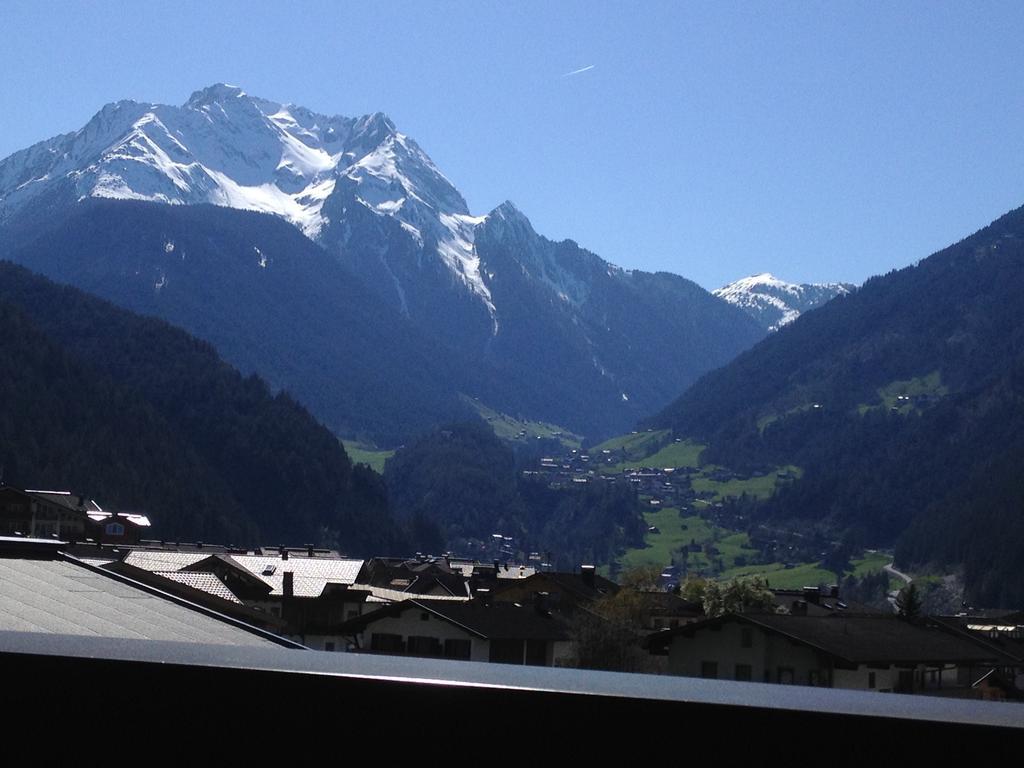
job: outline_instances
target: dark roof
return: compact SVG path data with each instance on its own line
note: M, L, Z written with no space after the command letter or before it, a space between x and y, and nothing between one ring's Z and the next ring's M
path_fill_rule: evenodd
M354 634L363 631L377 620L397 616L409 610L424 611L483 639L513 639L564 640L569 638L567 627L559 618L548 613L539 611L533 605L494 602L488 606L481 601L461 602L447 602L409 600L392 604L344 623L338 630L343 634Z
M96 512L103 511L95 501L69 491L41 490L26 490L25 492L32 496L43 499L73 511Z
M526 589L536 591L559 592L564 596L578 601L599 599L604 596L617 593L619 589L619 585L595 573L592 577L592 585L582 573L552 572L539 572L523 579L510 580L505 584L501 584L493 589L496 596L506 591Z
M832 594L828 588L806 588L801 590L785 589L771 590L777 605L793 613L805 611L807 616L824 616L839 613L862 614L888 616L893 614L891 610L883 611L863 603L843 599L838 593Z
M702 603L688 601L671 592L645 591L638 593L638 598L645 611L664 616L689 617L704 615Z
M724 623L739 622L754 625L852 664L884 663L888 664L954 662L982 663L1007 661L1005 655L993 649L935 627L912 622L893 616L844 615L819 617L776 614L727 614L719 618L689 624L651 636L648 641L652 648L666 647L675 636L692 637L695 633Z
M376 557L366 561L357 579L358 582L415 594L442 594L466 596L467 592L465 585L466 581L461 571L453 569L445 560L437 559L423 560Z
M1011 657L1019 663L1024 662L1024 637L1011 635L999 632L988 632L970 628L983 624L995 623L990 619L980 619L976 617L932 617L930 621L952 633L970 640L982 646ZM1007 623L1015 626L1018 620L1012 616L1005 619ZM998 623L1002 623L1004 619L1000 619Z

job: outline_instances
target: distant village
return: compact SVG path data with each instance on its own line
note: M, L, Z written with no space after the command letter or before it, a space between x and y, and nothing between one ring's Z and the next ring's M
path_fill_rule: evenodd
M492 560L439 556L353 558L314 546L237 548L206 543L161 541L150 538L151 522L143 512L110 512L95 501L66 491L21 489L0 484L0 630L238 644L269 642L322 652L387 655L524 665L597 668L698 678L1011 701L1024 699L1024 612L971 611L949 616L895 615L844 599L835 585L771 591L767 600L710 610L708 604L650 584L614 583L586 563L570 572L553 570L540 552L520 563L508 558L515 543L496 533ZM567 460L545 460L540 471L553 482L597 481L588 466L594 459L579 455ZM637 470L626 479L659 491L661 500L678 504L674 472Z

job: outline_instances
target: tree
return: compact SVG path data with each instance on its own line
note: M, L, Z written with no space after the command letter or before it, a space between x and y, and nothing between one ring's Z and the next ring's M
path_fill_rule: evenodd
M920 616L921 612L921 598L916 586L912 581L908 586L904 587L899 593L896 598L896 607L899 615L904 618L911 619Z
M725 582L710 581L706 583L703 596L704 613L711 619L726 613L740 613L758 611L774 611L776 606L773 593L769 589L765 580L757 576L746 579L740 578Z
M680 596L687 601L692 602L703 603L705 591L708 583L705 579L699 576L688 575L681 587Z
M645 672L656 671L658 665L648 652L641 647L641 638L649 632L644 627L647 609L643 593L657 590L661 570L652 566L630 568L620 576L620 589L578 609L572 617L570 627L576 650L576 665L582 668L632 672Z
M661 569L656 566L651 565L647 566L637 566L624 571L619 578L619 583L622 588L637 591L656 591L660 589L660 581Z

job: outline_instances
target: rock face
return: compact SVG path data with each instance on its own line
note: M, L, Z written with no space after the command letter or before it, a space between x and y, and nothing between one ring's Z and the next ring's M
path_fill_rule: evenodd
M793 284L780 280L768 272L740 279L714 291L714 295L745 311L767 331L774 331L796 319L802 313L820 306L833 298L850 292L856 286L846 283Z
M524 214L507 202L485 216L472 216L463 197L420 147L381 113L355 118L321 115L308 109L249 96L237 87L218 84L197 92L181 107L123 101L105 106L83 129L36 144L0 162L0 253L134 309L162 316L213 342L233 362L293 391L335 430L374 434L373 413L397 410L375 400L395 395L393 384L373 394L333 396L343 372L335 365L327 375L317 361L336 356L330 340L374 330L375 342L362 351L345 345L346 366L366 386L398 377L409 390L429 389L429 396L414 397L409 429L451 414L462 396L476 397L496 410L556 423L592 435L620 431L662 406L705 371L723 364L765 334L754 320L681 277L620 269L570 241L554 243L537 234ZM292 224L309 245L298 245L266 223L254 224L247 233L238 219L211 210L191 218L155 215L140 202L186 209L203 205L263 213ZM135 250L123 248L83 215L135 233ZM209 260L205 273L181 266L189 254ZM306 364L289 347L300 337L310 342ZM252 319L253 304L266 308L274 323ZM202 240L181 229L194 223L210 235ZM138 248L155 249L167 263L156 264ZM316 313L308 305L313 299L334 310ZM171 244L178 262L158 250ZM289 280L275 278L287 263ZM330 266L310 249L329 255Z

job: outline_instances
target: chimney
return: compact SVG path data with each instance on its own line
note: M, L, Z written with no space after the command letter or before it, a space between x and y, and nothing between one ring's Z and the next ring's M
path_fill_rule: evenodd
M491 594L490 589L487 588L477 589L476 595L483 605L489 607L491 604Z
M287 549L282 547L281 552L281 558L283 561L287 561L289 556L289 553Z
M803 596L805 601L809 603L818 604L819 602L820 592L818 587L803 587Z
M294 575L292 571L285 571L283 574L283 594L284 598L292 598L294 595Z
M307 557L311 558L314 557L314 545L312 544L308 544L307 547Z
M829 586L830 596L833 598L839 598L839 586L836 584L834 584Z
M493 562L493 564L495 572L495 577L497 577L500 571L500 564L499 560L495 559Z
M588 586L593 588L595 585L595 580L596 570L594 565L581 565L581 574L583 582Z

